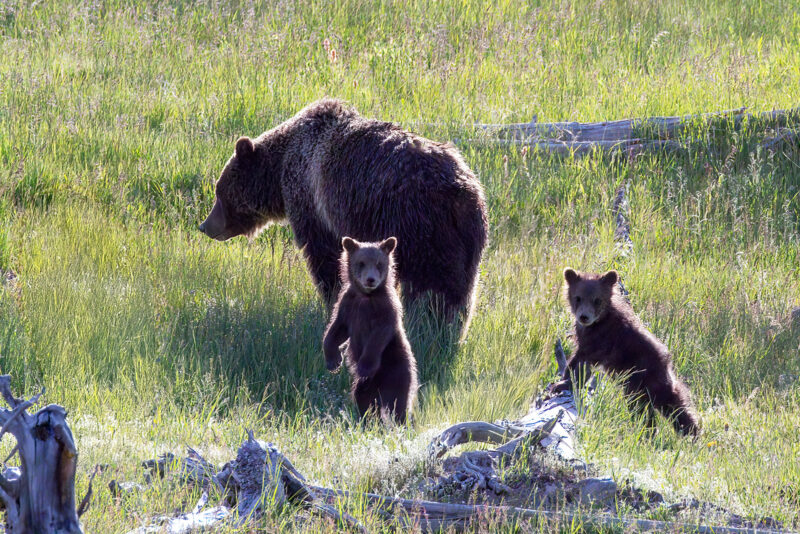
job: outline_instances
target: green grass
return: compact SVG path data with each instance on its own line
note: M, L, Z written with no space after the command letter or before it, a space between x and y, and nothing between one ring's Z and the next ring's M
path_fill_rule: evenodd
M462 145L463 155L484 183L490 211L491 242L483 260L477 312L465 343L452 350L433 327L415 315L407 321L423 380L415 424L409 429L362 428L354 421L347 376L326 374L320 347L326 316L287 227L272 227L254 241L212 242L194 229L211 207L214 181L240 135L257 135L325 94L347 99L366 115L394 121L437 139L469 139L471 122L582 121L705 112L746 106L756 111L800 105L800 12L789 2L593 2L481 5L473 1L380 3L350 0L336 6L298 2L0 2L0 274L12 270L18 279L0 288L0 371L12 374L18 395L47 386L46 401L66 405L80 451L78 492L81 496L95 463L108 463L84 521L86 532L124 532L196 499L189 490L161 481L142 494L117 500L104 488L109 479L141 479L139 461L192 445L216 463L230 460L248 428L276 444L313 482L411 496L424 473L423 448L449 422L517 417L553 376L552 343L568 331L570 317L561 297L561 270L566 266L589 270L619 269L637 313L672 349L679 373L691 384L706 430L697 443L678 438L665 425L652 441L643 437L610 382L590 407L580 434L583 455L603 471L675 498L694 496L754 517L768 515L800 528L800 346L800 328L791 328L789 311L800 304L800 152L796 143L773 152L758 150L748 133L725 132L688 153L644 155L633 160L595 156L573 161L511 148ZM614 245L613 194L628 183L634 248L625 256ZM289 515L264 518L265 530L291 529ZM348 509L377 529L379 523L352 502ZM707 139L711 134L699 127L691 139ZM306 530L324 530L326 525L311 521Z

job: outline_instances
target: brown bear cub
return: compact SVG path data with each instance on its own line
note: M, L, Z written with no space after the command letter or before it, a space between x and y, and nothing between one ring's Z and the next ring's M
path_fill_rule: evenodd
M391 237L379 243L363 243L345 236L342 241L341 274L342 287L323 340L324 353L327 369L334 372L341 366L342 358L339 347L345 341L349 339L346 364L353 378L352 394L362 417L374 409L385 421L391 415L397 423L405 423L407 413L411 408L418 388L416 363L403 327L401 304L395 286L393 252L397 244L396 238Z
M553 391L561 391L571 387L572 381L587 380L593 365L599 366L609 373L624 376L624 389L635 405L646 409L648 425L652 428L654 424L653 407L670 419L678 431L684 434L698 435L700 429L698 417L692 405L687 385L676 376L668 348L645 328L619 290L617 272L612 270L602 275L577 272L568 268L563 272L567 283L567 296L575 321L577 348L567 365L562 381L553 385Z

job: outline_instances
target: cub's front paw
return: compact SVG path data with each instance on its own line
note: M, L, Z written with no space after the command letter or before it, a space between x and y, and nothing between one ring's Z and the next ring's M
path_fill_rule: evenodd
M378 368L378 362L375 361L362 359L358 362L357 366L357 370L358 376L363 377L371 377L377 372Z
M570 391L572 387L572 383L571 380L565 379L558 382L553 383L549 385L547 392L550 396L554 396L565 391Z
M331 372L336 372L341 366L343 360L341 354L337 354L330 357L326 357L325 360L327 370Z

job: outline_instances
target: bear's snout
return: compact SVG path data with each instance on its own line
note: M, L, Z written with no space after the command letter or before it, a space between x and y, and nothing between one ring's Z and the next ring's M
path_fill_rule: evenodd
M234 236L227 229L225 211L220 201L217 198L211 211L206 219L198 227L199 230L210 238L222 241Z
M577 321L580 325L585 326L589 326L593 324L597 319L597 314L592 310L583 309L577 311L576 315Z

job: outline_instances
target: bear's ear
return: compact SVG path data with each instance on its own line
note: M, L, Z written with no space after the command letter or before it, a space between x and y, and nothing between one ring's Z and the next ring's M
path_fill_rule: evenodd
M388 255L392 253L395 248L397 244L397 239L394 237L389 237L380 243L379 247L384 253Z
M236 143L235 148L235 153L237 157L242 158L246 158L253 154L255 150L254 144L252 140L248 137L244 136L239 138Z
M606 285L613 285L618 282L619 277L617 271L613 270L610 270L601 277L601 282Z
M344 237L342 240L342 247L350 253L354 252L360 248L360 244L355 240L349 237Z
M581 278L576 271L570 268L566 268L564 271L564 277L568 284L572 285L576 283Z

